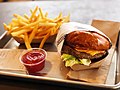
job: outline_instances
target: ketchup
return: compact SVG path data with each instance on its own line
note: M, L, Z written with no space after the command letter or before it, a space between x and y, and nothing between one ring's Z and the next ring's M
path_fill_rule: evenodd
M45 54L42 52L38 50L35 50L28 52L24 55L23 55L22 59L24 63L29 64L33 64L37 63L41 61L45 58Z
M41 49L33 49L29 51L23 55L22 54L21 60L24 65L30 74L31 73L35 73L43 69L44 67L45 62L46 54L45 50Z

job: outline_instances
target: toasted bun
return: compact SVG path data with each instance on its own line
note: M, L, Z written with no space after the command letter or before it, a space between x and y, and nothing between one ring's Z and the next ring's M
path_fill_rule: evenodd
M102 35L99 34L99 33L91 31L74 31L66 35L65 39L67 44L72 47L77 49L86 50L108 50L111 46L111 44L107 38Z

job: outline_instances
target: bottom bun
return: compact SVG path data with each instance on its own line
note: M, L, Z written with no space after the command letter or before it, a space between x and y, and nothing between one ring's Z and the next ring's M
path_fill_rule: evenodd
M104 59L99 61L89 64L91 65L89 66L78 64L76 64L71 67L72 70L85 70L90 69L99 68L102 64L104 61Z

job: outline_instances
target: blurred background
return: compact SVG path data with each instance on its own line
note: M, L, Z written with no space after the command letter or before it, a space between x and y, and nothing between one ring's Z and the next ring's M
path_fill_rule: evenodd
M34 0L0 0L0 2L13 2L16 1L14 2L19 1L36 1Z

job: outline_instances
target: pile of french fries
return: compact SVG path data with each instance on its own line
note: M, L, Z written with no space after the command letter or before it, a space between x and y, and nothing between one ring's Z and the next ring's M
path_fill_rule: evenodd
M30 44L32 43L32 40L37 39L42 39L42 40L39 47L42 48L44 44L49 37L54 35L58 33L58 30L62 23L67 22L71 21L70 20L70 15L63 17L61 12L56 18L53 19L49 18L48 17L48 13L47 11L44 15L42 9L37 6L34 10L30 10L31 14L31 16L26 15L28 14L24 14L24 16L23 16L16 14L13 15L14 17L11 22L7 25L8 24L3 23L4 27L4 29L8 31L8 34L10 34L14 37L16 37L20 39L23 39L27 49L28 49L32 48Z

